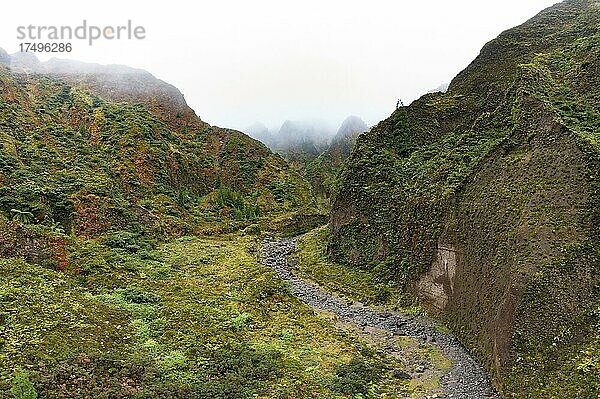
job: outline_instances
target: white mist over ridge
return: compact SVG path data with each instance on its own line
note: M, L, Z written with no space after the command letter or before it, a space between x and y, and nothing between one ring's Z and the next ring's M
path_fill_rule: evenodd
M256 122L241 130L253 138L260 141L275 151L284 151L290 148L301 147L306 144L314 145L317 150L322 150L334 142L350 137L354 137L360 133L367 131L369 128L365 122L358 116L351 115L344 119L337 130L333 129L327 121L321 120L305 120L297 121L287 120L278 128L270 129L261 122Z
M72 53L39 55L42 61L54 57L104 64L122 64L146 70L158 78L175 86L184 94L189 105L210 124L241 129L258 120L270 127L282 125L286 118L292 120L325 119L335 127L349 114L361 115L370 126L391 114L399 97L406 105L442 82L448 82L475 57L484 43L555 2L551 0L518 1L514 0L484 2L471 0L415 2L376 0L368 4L354 0L286 2L271 0L241 1L237 0L187 2L174 0L160 7L150 7L146 2L106 0L95 5L73 0L58 0L53 2L29 1L25 11L21 3L7 1L0 16L0 45L10 53L20 51L16 27L32 25L78 26L85 20L96 26L115 26L129 20L145 28L146 38L142 40L97 41L91 47L84 41L74 41Z

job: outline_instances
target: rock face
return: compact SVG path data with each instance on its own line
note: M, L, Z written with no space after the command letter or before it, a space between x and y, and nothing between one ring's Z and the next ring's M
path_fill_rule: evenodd
M358 135L368 130L368 126L358 116L349 116L342 123L334 136L323 123L317 123L290 121L285 121L277 133L273 134L261 123L255 123L244 130L247 134L260 141L281 155L295 168L301 171L317 193L325 197L330 197L335 178L343 162L349 155L356 141Z
M301 171L322 152L326 149L332 133L324 122L316 121L298 121L286 120L279 129L277 133L273 134L270 148L279 154L294 168Z
M317 149L325 145L332 134L327 127L323 123L286 120L282 125L277 133L275 138L276 142L276 149L284 151L289 148L300 147L305 146L309 143Z
M454 246L439 244L437 250L437 254L430 268L420 279L417 285L418 292L425 296L433 306L440 310L444 310L447 306L450 298L454 296L455 277L457 272L457 265L463 266L464 262L461 258L461 255Z
M423 300L487 366L504 398L596 398L599 385L600 339L598 335L600 286L600 210L598 173L600 164L600 7L597 1L571 0L552 6L521 26L505 32L484 47L477 59L454 79L446 93L432 93L399 110L360 137L342 172L331 216L332 238L329 247L330 255L342 262L375 269L384 278L394 279L400 288Z

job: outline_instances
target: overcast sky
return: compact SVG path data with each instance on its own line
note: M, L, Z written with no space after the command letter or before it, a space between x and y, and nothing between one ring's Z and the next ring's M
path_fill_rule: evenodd
M398 97L407 103L450 80L476 57L481 47L504 30L519 24L557 1L553 0L505 0L501 1L443 0L422 1L386 0L307 0L297 1L273 0L165 1L105 0L95 1L4 1L0 18L0 46L11 53L19 50L17 25L67 25L75 27L85 19L91 24L101 26L126 24L128 19L146 29L146 40L99 41L90 47L85 41L73 41L74 52L62 57L101 63L117 63L146 69L159 78L175 85L183 92L189 105L208 123L241 129L258 120L274 128L287 119L324 119L335 127L350 113L360 116L370 125L390 115Z

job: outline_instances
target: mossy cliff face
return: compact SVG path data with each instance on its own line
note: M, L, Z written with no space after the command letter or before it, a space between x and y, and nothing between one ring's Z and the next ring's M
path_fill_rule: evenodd
M335 259L373 269L383 279L389 279L414 296L422 298L487 365L505 398L590 398L598 396L600 368L599 320L600 292L599 200L600 124L600 4L595 1L567 1L552 7L521 26L508 31L484 47L479 57L451 83L448 93L431 94L400 110L361 137L339 176L340 184L331 215L332 236L328 250Z

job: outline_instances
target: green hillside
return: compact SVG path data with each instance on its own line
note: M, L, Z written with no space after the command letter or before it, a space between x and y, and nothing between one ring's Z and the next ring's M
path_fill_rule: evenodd
M298 302L274 276L256 260L261 230L288 236L324 222L308 183L278 156L240 132L209 126L196 116L176 89L144 72L125 70L125 75L47 71L35 60L16 60L4 55L0 67L0 336L0 398L126 398L182 398L299 397L307 392L326 399L344 396L344 368L358 366L369 376L384 376L390 369L383 357L360 350L350 338L344 337ZM317 363L318 371L306 372Z
M259 221L263 216L311 206L313 200L308 184L278 156L274 155L263 145L239 132L209 126L194 115L180 111L172 121L159 100L148 97L145 103L137 101L118 103L106 100L74 82L51 75L15 72L0 64L0 138L3 149L0 160L0 207L3 230L3 252L7 256L26 249L21 244L22 236L39 236L54 237L53 232L80 239L90 239L121 230L159 239L184 235L210 225L241 227Z
M600 292L599 201L600 123L600 4L596 1L571 0L547 9L526 23L504 33L484 47L477 59L453 80L447 93L430 94L402 108L361 137L340 175L340 187L333 204L329 253L335 260L356 268L368 268L382 280L424 301L485 362L506 398L596 398L600 388Z

